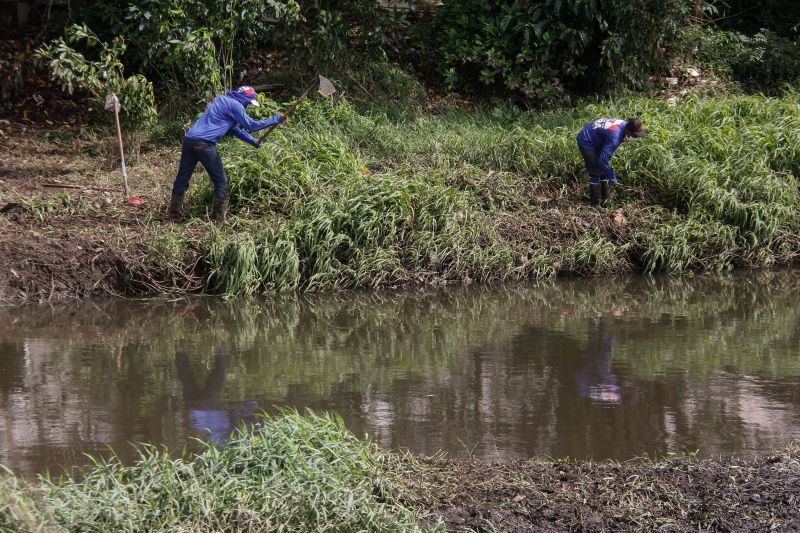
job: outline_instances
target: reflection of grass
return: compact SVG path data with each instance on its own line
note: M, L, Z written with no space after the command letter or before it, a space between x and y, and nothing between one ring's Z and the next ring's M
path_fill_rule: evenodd
M681 369L693 375L702 375L727 367L772 378L792 377L800 374L800 362L790 356L800 336L800 313L796 301L800 286L796 272L764 272L745 276L722 276L700 277L689 282L669 279L634 280L629 288L612 283L596 284L590 289L575 289L566 284L555 285L547 294L547 300L552 307L548 313L538 313L538 321L545 328L561 332L581 341L586 337L586 317L613 317L614 360L627 365L628 371L641 378L650 379L670 369Z
M242 430L221 449L208 444L191 460L172 458L155 448L143 447L138 463L123 467L117 459L96 462L82 472L80 481L70 477L56 482L44 481L41 487L42 501L36 506L52 518L52 531L170 532L175 531L412 531L417 529L416 514L406 509L398 500L398 481L388 468L399 459L370 443L359 441L345 429L341 419L310 413L304 416L289 412L274 418L265 417L259 427ZM31 523L42 518L28 494L20 488L15 479L5 477L0 495L0 526L16 531L38 531Z
M290 385L301 384L312 394L327 394L333 386L345 383L348 390L361 390L369 383L389 386L400 374L437 376L462 363L466 354L490 341L501 353L516 332L530 324L585 342L588 318L613 317L614 361L628 361L632 372L649 379L669 366L704 373L726 366L774 377L797 375L797 363L785 356L800 336L800 319L795 302L800 286L798 276L791 272L768 272L742 276L721 275L684 280L639 278L588 282L579 280L548 285L461 289L422 293L354 293L230 301L203 298L174 302L95 302L70 314L39 307L13 310L17 325L24 325L24 333L4 318L0 331L12 338L47 338L54 348L48 362L81 382L73 385L103 395L101 383L116 382L121 389L148 391L140 401L145 412L153 399L181 395L174 363L176 349L189 352L194 363L210 367L218 350L230 351L226 393L231 399L284 398ZM197 368L198 377L209 371Z

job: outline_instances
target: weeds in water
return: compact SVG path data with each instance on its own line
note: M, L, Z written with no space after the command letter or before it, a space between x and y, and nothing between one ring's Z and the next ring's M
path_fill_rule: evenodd
M260 425L237 431L222 449L209 444L192 458L171 458L167 453L150 446L143 447L138 461L133 466L123 466L118 459L97 460L77 478L69 477L58 481L44 480L42 501L38 503L52 518L52 531L170 532L175 531L418 531L416 515L398 502L399 482L390 472L391 462L399 460L371 443L360 441L348 432L338 417L309 413L303 416L288 411L277 417L265 417ZM27 524L41 524L41 517L13 477L5 477L0 510L0 525L21 526L17 531L38 531Z

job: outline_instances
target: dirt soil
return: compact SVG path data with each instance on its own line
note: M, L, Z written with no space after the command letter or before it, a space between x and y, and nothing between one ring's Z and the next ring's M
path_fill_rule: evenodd
M690 457L676 457L655 462L643 459L623 463L529 460L489 464L478 461L429 458L408 470L416 474L406 475L413 494L408 503L424 510L428 525L443 519L448 530L509 531L800 531L800 444L791 444L787 449L767 457L697 460Z
M145 221L164 218L163 212L180 149L143 143L137 139L129 139L128 176L131 193L143 199L140 206L131 205L124 196L115 138L100 131L66 126L51 128L46 125L26 125L18 123L1 123L0 128L0 250L0 302L27 300L53 300L84 297L97 292L118 293L129 288L127 282L123 284L121 269L129 264L128 257L145 254L149 245L147 238L152 231Z

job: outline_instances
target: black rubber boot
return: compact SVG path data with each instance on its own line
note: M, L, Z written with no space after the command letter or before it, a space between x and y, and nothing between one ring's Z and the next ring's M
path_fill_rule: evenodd
M589 183L589 203L591 207L600 208L601 206L601 184L593 184Z
M614 192L614 188L617 183L607 180L601 182L601 206L605 207L606 205L610 203L613 198Z
M211 219L215 222L220 223L224 221L228 207L229 200L227 196L222 197L215 197L214 201L211 215Z
M168 209L167 215L169 219L174 222L178 222L182 221L183 217L183 205L184 195L182 194L173 193L171 197L170 203Z

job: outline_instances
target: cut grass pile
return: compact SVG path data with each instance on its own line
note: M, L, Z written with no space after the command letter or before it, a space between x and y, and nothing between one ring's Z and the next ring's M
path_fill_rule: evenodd
M0 477L0 531L109 531L121 532L230 531L413 531L417 529L417 516L398 501L399 481L391 472L389 462L399 460L372 444L360 441L347 431L340 419L333 416L287 412L274 418L265 417L261 425L235 433L224 448L207 445L192 458L174 458L152 447L142 447L139 461L131 466L123 466L118 459L98 460L75 477L70 476L58 481L43 480L37 487L22 488L21 481L9 476Z

